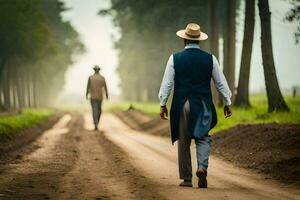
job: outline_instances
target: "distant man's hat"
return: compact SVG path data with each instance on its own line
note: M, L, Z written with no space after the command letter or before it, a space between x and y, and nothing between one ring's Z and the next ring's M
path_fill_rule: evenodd
M197 41L204 40L208 39L208 35L206 33L202 32L201 33L201 29L199 25L195 23L189 23L186 28L187 29L184 29L177 31L176 35L184 39Z
M97 65L96 64L93 68L94 70L98 70L98 71L102 69Z

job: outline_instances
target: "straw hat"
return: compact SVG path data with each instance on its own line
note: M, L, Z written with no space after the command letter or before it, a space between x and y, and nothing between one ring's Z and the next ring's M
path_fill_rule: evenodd
M96 64L93 68L94 70L98 70L98 71L102 69L97 65Z
M184 29L177 31L176 35L180 37L181 38L189 40L194 40L196 41L205 40L209 37L208 36L206 33L202 32L201 33L201 29L199 25L195 23L189 23L186 28L187 29Z

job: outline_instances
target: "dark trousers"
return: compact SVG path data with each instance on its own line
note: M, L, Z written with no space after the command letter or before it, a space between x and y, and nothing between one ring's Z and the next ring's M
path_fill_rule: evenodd
M190 147L192 138L188 130L188 124L190 109L190 105L188 100L184 105L181 115L179 127L180 127L180 136L178 142L178 155L179 169L180 179L189 180L193 179L192 178L192 173L191 156ZM195 141L196 146L197 166L198 169L203 169L207 170L210 151L211 145L211 139L209 135L207 134L200 139Z
M92 111L93 119L95 127L97 127L99 122L102 110L102 100L95 99L91 99L91 103Z

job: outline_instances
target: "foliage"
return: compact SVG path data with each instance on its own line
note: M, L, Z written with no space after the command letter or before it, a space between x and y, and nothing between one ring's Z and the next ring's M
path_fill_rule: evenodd
M0 55L2 59L7 57L22 56L28 58L36 58L41 51L45 48L44 45L48 43L50 35L49 29L44 23L45 19L41 11L38 7L38 0L27 0L23 1L13 0L0 0L0 35L1 33L0 42L1 43L0 50Z
M200 24L201 28L204 32L208 32L208 1L200 1L196 0L184 1L158 0L139 1L133 0L112 0L112 5L110 9L100 11L99 14L102 15L109 14L113 16L114 22L120 29L122 35L120 39L116 41L115 46L119 51L119 62L118 71L121 81L120 87L126 100L152 100L157 99L157 95L165 68L165 65L171 53L181 50L183 47L183 42L175 36L176 31L185 27L187 23L194 22ZM221 31L224 24L224 17L225 13L224 8L225 0L218 1L218 20L221 26ZM200 45L204 48L207 46L209 41Z
M7 117L0 117L0 139L8 137L10 137L14 134L16 134L25 129L33 127L38 125L42 122L46 120L51 116L52 116L54 112L50 110L34 109L25 109L20 113L16 115Z
M49 104L63 86L64 80L64 74L67 69L72 63L72 55L84 52L84 48L80 41L77 33L68 21L64 21L61 15L66 9L63 3L58 0L49 1L35 0L0 0L0 83L0 96L4 95L0 100L0 107L7 109L19 107L29 107ZM12 92L13 98L10 97Z
M238 107L233 107L233 116L228 119L224 119L222 107L217 109L219 122L217 126L213 129L212 133L222 130L227 129L239 124L246 124L269 123L289 123L300 124L300 97L293 98L291 97L284 97L290 109L290 112L275 111L271 113L267 113L267 97L259 95L260 96L252 96L250 97L252 108Z
M300 35L300 0L290 0L293 6L287 14L285 18L287 21L292 22L298 22L297 30L296 31L294 35L295 35L295 39L296 43L299 43Z

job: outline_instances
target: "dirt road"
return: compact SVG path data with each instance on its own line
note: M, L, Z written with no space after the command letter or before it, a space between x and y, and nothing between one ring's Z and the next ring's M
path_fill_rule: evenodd
M204 190L193 188L178 188L177 155L176 146L171 146L169 139L144 134L131 129L111 114L105 114L102 119L101 132L92 131L90 116L68 115L63 116L53 128L45 132L32 144L26 148L32 150L16 155L15 159L0 164L0 199L112 199L199 199L300 199L300 194L299 190L285 187L269 180L265 180L257 175L235 167L215 157L211 157L209 172L209 188ZM196 187L196 178L193 183Z

